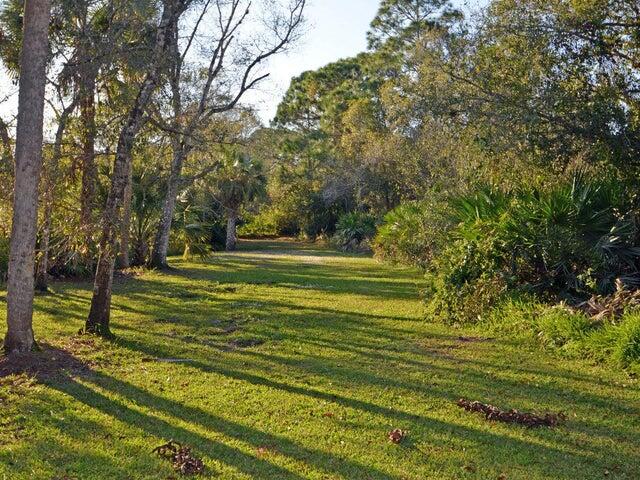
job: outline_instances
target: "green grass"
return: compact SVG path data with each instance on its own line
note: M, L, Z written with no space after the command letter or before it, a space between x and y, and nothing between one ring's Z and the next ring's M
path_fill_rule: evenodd
M40 380L11 376L0 380L0 479L168 479L174 475L169 463L153 455L150 450L171 438L191 446L207 465L205 478L238 479L555 479L640 478L640 394L637 381L623 372L553 355L521 340L461 341L459 336L480 334L425 322L419 295L421 277L415 270L381 265L366 257L341 254L315 246L285 242L246 242L237 254L217 254L209 262L172 261L178 270L116 281L112 327L118 338L111 342L76 335L88 311L89 283L54 283L52 294L36 297L35 329L39 340L65 350L89 365L89 372L69 371ZM523 410L567 412L568 422L557 429L533 429L488 422L481 416L461 410L454 402L461 397ZM389 443L386 433L394 427L409 431L402 445ZM188 363L148 362L148 358L188 358ZM238 340L262 340L261 345L238 349Z

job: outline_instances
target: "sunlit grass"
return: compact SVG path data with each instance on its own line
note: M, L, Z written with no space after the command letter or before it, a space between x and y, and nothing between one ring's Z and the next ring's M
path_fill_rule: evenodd
M138 278L117 280L113 312L114 342L76 337L89 307L90 284L55 283L52 294L37 297L35 328L40 341L69 350L91 366L88 373L67 373L41 382L11 377L0 379L0 478L165 479L173 475L170 465L150 451L171 438L192 446L208 467L204 478L255 479L513 479L640 478L640 398L637 381L621 373L578 361L560 359L527 343L506 338L480 342L462 342L459 336L479 334L424 322L418 293L421 279L417 271L380 265L365 256L345 255L311 245L282 242L250 242L237 254L217 254L207 262L173 260L176 272L149 272ZM570 418L561 428L529 430L518 426L491 423L454 405L460 396L521 410L565 411ZM400 446L388 442L387 432L395 427L409 432ZM158 363L155 358L187 360L183 363ZM242 349L243 342L263 343Z

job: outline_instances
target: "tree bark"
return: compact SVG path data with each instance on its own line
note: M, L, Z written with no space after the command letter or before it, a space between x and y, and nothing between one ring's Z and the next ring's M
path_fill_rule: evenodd
M132 194L132 165L129 161L129 169L127 177L127 181L124 193L122 221L120 236L119 249L116 265L118 269L125 269L130 267L130 245Z
M24 12L23 41L20 62L19 98L15 158L16 164L14 186L13 215L7 289L7 320L8 326L4 344L5 351L9 353L30 351L35 343L32 325L34 288L34 269L37 220L38 186L42 165L43 117L46 80L46 68L48 57L48 30L51 6L50 0L25 0Z
M115 261L117 253L117 240L122 220L122 206L131 160L131 154L137 134L142 126L144 114L158 81L168 40L179 17L188 4L188 0L165 0L162 15L156 34L154 50L147 73L119 136L114 165L111 185L103 215L101 237L91 306L85 327L87 332L110 337L110 309Z
M237 236L237 227L238 213L236 209L229 209L228 212L227 228L226 235L226 251L232 251L236 250Z
M52 220L55 196L55 184L57 179L59 162L62 155L62 139L70 116L73 112L77 103L76 99L62 111L59 117L49 171L46 172L44 190L44 208L42 232L40 242L40 255L36 270L35 289L44 292L48 292L48 271L49 249Z
M178 147L174 149L170 173L167 182L167 188L163 205L163 209L155 239L151 262L151 267L163 269L168 267L167 258L170 236L171 227L179 188L183 164L186 156L183 148Z
M91 64L83 67L80 80L80 115L82 135L82 145L81 162L82 176L81 197L80 202L81 206L80 223L87 242L91 242L93 222L93 210L95 203L97 176L97 167L95 161L95 141L96 133L95 110L95 98L96 78ZM85 62L91 62L87 58Z

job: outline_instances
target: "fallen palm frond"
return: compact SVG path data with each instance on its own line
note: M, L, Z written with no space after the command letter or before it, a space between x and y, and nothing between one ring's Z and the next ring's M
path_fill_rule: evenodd
M627 290L622 282L619 278L616 282L616 292L610 295L594 295L587 301L581 303L576 306L577 309L583 312L593 320L599 321L605 319L614 319L621 316L627 309L640 306L640 290Z
M520 412L514 409L505 411L494 406L475 401L471 401L464 399L460 399L457 403L460 407L470 412L474 412L483 413L487 420L504 422L505 423L514 423L524 425L530 428L543 426L554 427L563 422L566 418L564 414L560 413L557 414L547 413L543 415L539 415L532 413Z

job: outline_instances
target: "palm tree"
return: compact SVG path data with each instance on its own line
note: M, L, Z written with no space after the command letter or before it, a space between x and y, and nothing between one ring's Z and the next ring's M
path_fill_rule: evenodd
M242 206L251 201L264 192L266 180L261 164L254 161L247 155L234 151L226 156L217 172L214 187L216 200L224 207L227 218L226 251L235 251L237 239L237 225Z

